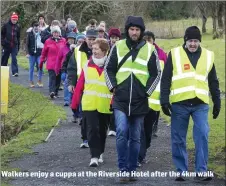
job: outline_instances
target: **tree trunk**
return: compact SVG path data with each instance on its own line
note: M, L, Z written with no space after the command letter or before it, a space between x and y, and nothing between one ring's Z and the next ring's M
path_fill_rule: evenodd
M206 25L207 19L205 15L202 15L202 33L206 33Z
M223 9L224 7L222 3L219 7L218 12L218 27L221 29L223 29ZM223 1L223 3L224 3L224 2Z

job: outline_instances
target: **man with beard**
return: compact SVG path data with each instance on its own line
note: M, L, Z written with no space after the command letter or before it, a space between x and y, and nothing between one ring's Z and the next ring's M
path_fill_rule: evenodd
M214 63L214 53L200 46L201 38L201 34L199 28L195 26L192 26L186 29L184 39L184 44L171 50L164 68L160 86L161 92L160 101L164 114L171 117L171 133L172 155L173 161L177 170L180 174L180 176L176 178L176 181L185 181L185 176L183 176L183 172L188 171L188 155L186 149L186 138L190 115L192 118L194 123L193 132L193 137L195 145L195 173L207 173L208 155L208 139L209 127L208 123L209 101L209 90L214 104L213 109L213 119L217 118L219 114L221 106L219 84ZM208 181L212 179L211 177L201 177L197 176L195 179L199 181Z
M161 72L158 59L158 56L154 46L143 40L143 35L145 27L142 17L129 16L125 24L126 39L118 41L111 49L105 68L105 76L107 85L109 89L114 95L112 106L114 111L116 130L116 144L118 156L118 167L121 172L129 172L136 171L139 151L140 149L140 140L141 128L143 124L144 116L149 112L148 98L155 89L160 79ZM120 182L137 181L130 173L130 178L124 177L120 178Z

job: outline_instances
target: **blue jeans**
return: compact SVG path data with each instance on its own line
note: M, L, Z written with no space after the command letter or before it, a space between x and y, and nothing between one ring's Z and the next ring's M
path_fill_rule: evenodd
M29 80L32 81L33 81L33 78L34 68L37 62L38 62L39 65L40 63L40 56L34 56L30 55L29 58L29 66L30 64L29 69ZM42 75L42 70L39 70L38 73L38 80L41 81Z
M18 51L18 46L16 46L12 48L3 48L2 54L1 65L2 66L7 66L8 64L8 60L11 53L12 62L11 65L12 70L12 74L18 73L18 69L17 58L16 58Z
M64 103L66 103L70 104L71 102L71 95L72 95L68 90L68 82L67 75L64 82Z
M172 154L172 158L178 172L188 171L188 155L186 149L186 140L187 132L190 116L192 117L194 123L193 130L193 138L195 145L195 172L202 172L207 171L208 153L208 135L209 131L208 118L209 105L205 104L200 104L196 106L190 106L179 104L172 104L171 128L171 134Z
M144 119L144 115L134 116L128 116L123 112L119 110L115 109L114 110L115 121L116 129L116 142L118 157L118 166L121 171L135 171L137 167L138 157L140 149L140 144L141 124L142 124Z

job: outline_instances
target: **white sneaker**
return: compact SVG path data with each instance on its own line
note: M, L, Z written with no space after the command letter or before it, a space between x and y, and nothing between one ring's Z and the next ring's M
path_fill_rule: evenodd
M86 140L84 140L82 144L81 143L80 148L89 148L88 141Z
M98 165L98 158L91 158L91 160L89 166L92 167L97 167Z
M98 161L99 163L103 163L104 161L103 157L103 153L102 153L99 158Z
M111 130L110 132L109 130L108 136L116 136L116 132Z

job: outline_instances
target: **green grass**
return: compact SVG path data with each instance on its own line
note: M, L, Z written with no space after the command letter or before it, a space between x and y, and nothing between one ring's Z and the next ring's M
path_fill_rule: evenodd
M9 171L14 170L18 170L17 168L13 168L9 167L9 163L19 158L23 155L32 153L32 146L36 144L41 143L47 136L52 127L53 127L59 118L66 119L66 114L62 107L54 105L53 103L41 94L22 87L14 84L10 84L9 93L9 101L15 100L15 95L20 95L16 105L11 108L9 108L8 113L6 117L6 121L10 121L10 119L14 119L6 124L6 128L10 128L12 131L17 129L18 124L19 126L23 120L30 117L38 110L42 110L41 111L40 115L31 122L24 125L24 130L16 136L12 138L1 147L1 170L7 170Z
M29 60L26 56L22 55L18 55L17 57L18 63L19 66L27 70L29 70ZM45 67L45 63L43 66L44 73L47 73L47 71Z

